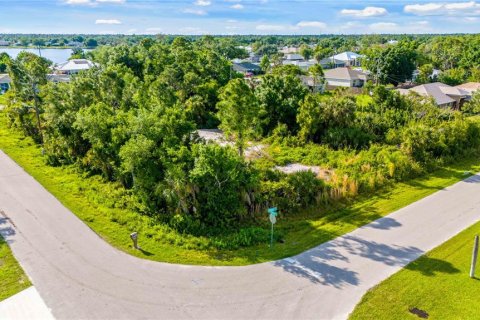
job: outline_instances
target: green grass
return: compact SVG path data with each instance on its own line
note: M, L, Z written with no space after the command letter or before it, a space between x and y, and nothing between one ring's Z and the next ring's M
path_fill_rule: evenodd
M25 138L20 134L7 128L5 114L0 112L0 148L4 151L91 228L112 245L133 255L148 259L173 263L212 265L244 265L269 261L297 254L317 245L353 230L367 223L377 219L465 178L464 171L480 171L480 159L466 159L451 166L444 167L427 176L416 179L406 183L399 183L374 195L359 197L353 202L340 204L334 208L326 209L309 210L288 218L280 216L276 227L282 230L285 235L283 243L276 244L273 249L268 248L269 239L260 245L234 250L222 250L212 249L206 245L211 239L179 234L145 216L141 216L125 209L121 202L128 201L128 196L118 184L104 182L98 177L87 177L72 166L52 167L46 165L39 148L30 138ZM132 248L129 234L134 231L139 231L139 243L144 251L137 251ZM264 227L269 229L269 223L265 213Z
M474 235L480 234L480 222L469 228L414 262L408 265L402 270L389 278L367 293L351 315L350 319L419 319L418 317L410 313L409 309L416 308L425 311L429 314L429 319L480 319L480 279L480 266L477 266L477 279L470 279L469 274Z
M1 301L31 286L31 284L29 280L18 263L15 259L9 247L0 235L0 301Z

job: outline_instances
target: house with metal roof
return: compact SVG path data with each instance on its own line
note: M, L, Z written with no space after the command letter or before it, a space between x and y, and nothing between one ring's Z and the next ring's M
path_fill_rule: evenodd
M87 59L73 59L58 65L54 67L54 70L56 74L68 74L66 75L76 74L82 71L90 69L99 65Z
M362 71L344 67L342 68L337 68L324 71L324 77L328 86L335 87L343 87L358 88L363 87L369 78L368 74Z
M352 52L347 51L339 54L337 54L328 58L327 59L331 61L337 60L343 62L344 66L351 67L357 67L361 66L361 60L363 57L362 55Z
M439 107L446 108L460 109L466 99L468 98L469 94L468 92L462 89L438 82L432 83L424 84L408 89L396 90L402 94L409 94L412 92L424 97L432 98L433 100Z
M332 57L328 58L325 58L321 60L320 61L320 65L321 65L323 69L332 69L337 68L346 67L346 63L343 61L335 59Z

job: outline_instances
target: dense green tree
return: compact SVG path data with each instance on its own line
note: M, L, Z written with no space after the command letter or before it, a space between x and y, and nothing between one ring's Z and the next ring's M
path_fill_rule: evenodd
M252 200L249 194L250 191L255 184L255 175L240 156L231 148L227 148L212 144L206 145L195 145L193 149L193 155L196 159L194 167L190 174L190 181L194 185L195 193L195 206L194 215L198 217L202 223L215 228L225 228L230 229L238 223L238 221L248 213L247 207L245 203Z
M319 46L317 46L314 53L314 57L318 63L323 59L327 58L333 55L334 54L334 50L331 48L326 48Z
M455 86L461 84L466 80L467 76L467 74L465 70L460 68L456 68L454 69L450 69L443 72L439 74L438 81L453 86Z
M299 52L302 57L306 60L310 60L313 56L314 54L314 50L310 47L306 45L302 45Z
M296 76L303 75L305 72L297 66L288 64L289 65L278 65L273 67L271 73L275 75L284 76L290 75L292 76Z
M261 67L263 72L266 73L268 73L270 71L271 67L271 63L269 58L266 54L265 56L263 56L260 63L260 67Z
M321 65L317 63L309 68L308 73L312 76L313 80L314 87L324 82L324 73L323 69Z
M422 84L431 82L433 80L437 80L431 78L434 69L432 64L423 64L419 69L419 74L416 80L416 82Z
M32 127L30 123L23 122L23 119L20 120L27 130L43 143L41 118L42 108L39 94L41 86L45 85L47 81L47 73L51 62L34 54L23 51L19 54L16 59L7 60L7 66L11 79L11 88L15 97L21 103L34 110L37 125L36 132L32 132Z
M10 57L7 53L3 52L1 52L0 55L0 73L5 73L7 69L7 63L10 59Z
M256 98L253 92L243 79L233 79L221 91L217 105L218 113L217 115L220 121L220 128L224 131L226 135L234 138L236 146L241 157L248 138L252 137L257 128L259 111L259 106Z
M71 55L69 59L69 60L76 59L85 59L86 57L84 50L80 48L73 48L72 51Z
M255 93L260 104L261 112L260 118L263 134L267 136L272 133L275 128L281 124L285 124L290 132L296 133L298 129L296 121L296 116L299 108L299 104L302 102L308 91L297 77L292 75L281 76L279 75L267 75L262 78L261 84L256 88Z
M97 40L93 39L94 38L90 38L86 40L85 41L85 46L89 48L94 48L98 46L98 44Z
M330 143L334 140L339 141L339 135L345 134L344 129L352 126L355 118L355 113L356 105L352 96L339 93L332 97L323 97L320 95L312 94L307 96L301 105L297 116L297 120L300 127L299 136L302 140L306 141L325 142ZM348 145L348 142L342 141L341 144ZM340 138L344 139L345 137Z
M377 81L382 84L392 84L396 85L407 80L412 78L413 71L415 70L415 66L416 52L407 44L403 44L399 43L399 45L383 47L373 47L366 51L366 57L363 61L365 67L370 70Z

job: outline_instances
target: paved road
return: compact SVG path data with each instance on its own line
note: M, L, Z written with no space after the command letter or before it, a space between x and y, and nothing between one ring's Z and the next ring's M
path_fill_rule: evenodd
M130 256L111 247L64 207L38 183L0 151L0 208L7 218L0 219L0 230L9 242L14 252L53 314L58 319L187 319L345 319L367 290L425 252L435 247L480 219L480 176L476 175L368 225L292 258L245 267L207 267L174 265L143 260Z

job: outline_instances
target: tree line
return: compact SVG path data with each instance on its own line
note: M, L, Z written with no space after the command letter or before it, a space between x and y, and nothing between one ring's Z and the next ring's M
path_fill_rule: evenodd
M367 89L366 94L357 97L342 90L324 94L310 92L290 69L275 67L257 82L244 80L243 76L234 72L230 62L232 55L237 55L235 44L208 37L195 40L179 37L171 41L144 39L139 44L100 48L92 52L92 57L99 66L72 77L69 83L47 82L48 62L34 54L25 52L6 62L13 83L6 111L13 126L21 129L43 146L46 161L52 166L73 165L88 173L101 175L107 180L119 182L135 196L133 211L156 217L159 221L179 230L195 234L215 234L254 225L268 206L277 205L284 214L294 214L300 209L371 191L385 184L407 179L428 170L442 161L447 161L476 152L480 144L480 126L458 111L442 110L418 97L404 97L382 86ZM319 179L311 171L287 175L271 168L282 162L275 149L290 150L283 158L316 164L335 172L329 179ZM221 128L236 147L223 146L202 141L196 133L197 128ZM244 153L249 141L260 141L273 147L272 153L259 159L247 160Z

